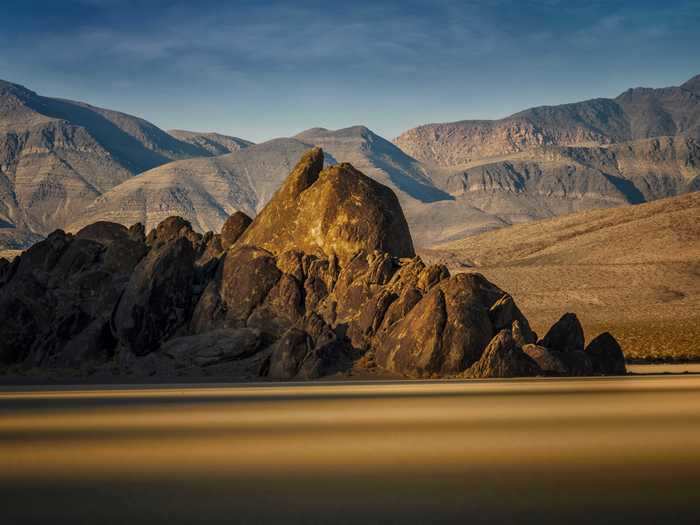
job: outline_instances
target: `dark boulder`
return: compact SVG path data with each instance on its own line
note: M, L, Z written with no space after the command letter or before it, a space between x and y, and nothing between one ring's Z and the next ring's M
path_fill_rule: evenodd
M566 313L553 325L547 333L537 344L544 347L562 352L576 352L584 350L584 336L583 329L576 315L572 313Z
M146 251L145 245L130 238L126 229L120 225L102 222L83 229L74 236L57 231L25 252L16 262L12 274L0 293L0 312L4 312L0 338L0 353L5 361L26 361L36 366L51 367L69 367L82 366L88 360L104 360L112 355L116 343L109 328L110 317L131 273Z
M219 329L202 334L183 336L172 339L161 346L161 353L174 359L178 367L191 366L206 367L227 362L243 360L257 353L261 349L262 341L260 332L250 328L240 328L236 329Z
M268 376L274 379L292 379L296 378L300 371L304 362L310 354L313 346L313 342L310 336L303 330L296 328L291 328L274 344L270 360Z
M536 362L521 350L515 343L509 330L502 330L493 338L484 351L480 359L466 371L466 376L470 378L507 378L536 376L542 373Z
M589 376L593 374L593 365L591 360L585 351L569 351L567 352L559 352L558 355L567 368L567 375L572 376Z
M241 211L237 211L225 221L221 231L221 244L223 249L226 250L236 242L250 225L253 221L250 217Z
M152 248L156 248L182 237L188 239L194 246L201 240L202 236L193 230L190 222L179 216L171 216L159 223L156 228L151 231L146 238L146 243Z
M508 294L503 294L503 296L490 307L489 314L494 330L499 331L505 329L512 329L515 323L517 332L513 334L514 338L519 345L536 343L536 336L530 327L529 323L517 306L512 297Z
M591 361L593 373L605 375L626 375L626 370L624 355L620 346L616 339L608 332L604 332L592 340L586 348L585 351Z
M393 324L386 332L379 335L374 345L376 360L379 365L388 370L414 377L430 377L437 374L441 371L444 361L444 356L442 352L442 336L447 320L445 297L443 291L439 289L435 289L427 295L401 320Z
M195 253L190 241L183 236L162 245L158 240L159 248L153 248L134 270L113 317L113 327L115 335L122 345L137 355L144 355L158 349L163 341L174 335L189 319L193 305L192 299Z
M555 375L567 375L569 370L560 352L554 350L550 350L544 347L533 344L525 344L522 348L523 352L529 356L539 367L543 372Z

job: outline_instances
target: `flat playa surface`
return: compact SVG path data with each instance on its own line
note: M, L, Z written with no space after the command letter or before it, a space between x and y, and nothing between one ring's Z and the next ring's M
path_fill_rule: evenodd
M316 383L308 384L44 387L6 387L0 390L0 483L3 523L417 523L551 523L699 523L697 495L700 488L700 377L691 375L612 378L485 381Z

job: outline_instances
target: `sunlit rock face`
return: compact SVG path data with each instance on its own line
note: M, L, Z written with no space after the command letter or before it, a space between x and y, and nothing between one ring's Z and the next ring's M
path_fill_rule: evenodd
M365 176L348 164L333 166L323 170L323 151L315 147L304 156L282 186L241 237L239 243L258 246L276 255L292 249L315 255L337 256L341 264L345 264L360 250L370 251L379 250L397 257L410 257L415 255L408 225L395 194L388 188Z
M73 236L57 231L11 263L0 261L0 308L4 321L0 330L0 358L6 364L53 368L84 368L87 362L95 369L159 376L217 374L237 381L265 377L272 379L309 379L364 370L404 377L503 377L624 373L624 358L615 340L608 333L596 339L584 350L583 332L574 314L567 314L539 341L511 296L477 273L451 275L444 265L426 265L415 253L403 212L393 192L346 164L323 169L323 152L317 148L306 153L271 201L252 222L240 213L231 217L220 234L196 234L188 220L170 216L146 235L143 226L126 227L106 222L92 224Z

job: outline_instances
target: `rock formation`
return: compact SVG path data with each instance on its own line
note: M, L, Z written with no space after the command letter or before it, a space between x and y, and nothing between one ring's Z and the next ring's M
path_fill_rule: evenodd
M129 228L103 221L87 226L73 236L58 230L10 263L0 259L0 359L12 373L26 368L107 370L150 375L219 375L236 381L264 377L271 379L309 379L366 368L407 377L503 377L624 373L624 357L610 334L599 335L584 351L583 332L574 314L567 314L539 341L511 296L477 273L451 274L443 265L426 265L415 253L401 206L392 191L345 164L323 168L323 152L317 148L306 153L274 197L252 222L242 214L233 214L219 234L195 232L188 220L170 216L147 234L141 224Z
M323 154L321 148L315 148L302 157L297 166L271 200L241 237L241 243L258 246L278 255L294 248L313 255L337 256L344 265L360 250L380 250L397 257L409 257L415 255L407 223L395 194L388 188L363 175L347 163L323 169Z

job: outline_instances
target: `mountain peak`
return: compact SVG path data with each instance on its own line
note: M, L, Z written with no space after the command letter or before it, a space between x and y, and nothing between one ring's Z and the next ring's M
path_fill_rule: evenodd
M376 134L364 125L354 125L349 127L332 130L320 127L316 127L305 130L295 136L295 138L308 141L317 138L327 136L332 136L337 138L346 137L344 138L357 137L365 139L378 137Z

